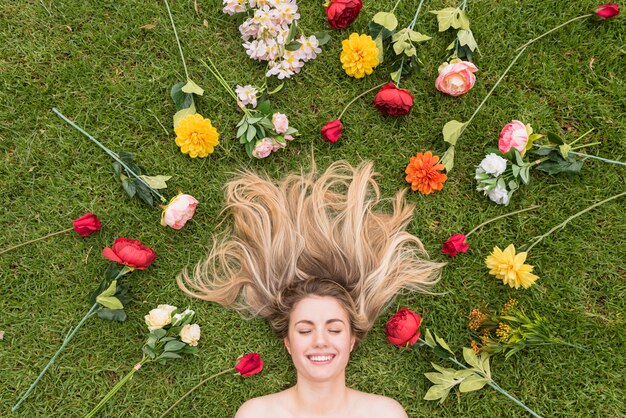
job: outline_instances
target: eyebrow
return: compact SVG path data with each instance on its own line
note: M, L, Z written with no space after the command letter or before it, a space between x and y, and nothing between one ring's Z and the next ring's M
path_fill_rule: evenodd
M328 324L336 322L341 322L343 325L344 321L343 320L336 318L334 319L330 319L326 321L326 324ZM314 325L313 321L307 320L301 320L295 323L297 324L294 325L297 325L301 323L309 324L310 325Z

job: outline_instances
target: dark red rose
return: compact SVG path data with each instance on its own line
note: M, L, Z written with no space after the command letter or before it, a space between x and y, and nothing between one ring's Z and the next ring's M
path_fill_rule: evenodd
M442 252L452 257L456 256L459 251L465 253L469 249L469 245L466 241L466 236L462 234L454 234L442 245Z
M243 376L251 376L262 371L263 367L263 363L261 358L258 353L254 352L255 353L250 353L243 356L238 359L238 363L235 365L235 369Z
M73 230L78 233L81 237L85 237L89 235L94 232L101 230L101 222L95 214L89 212L78 218L73 221Z
M330 4L326 9L328 21L331 27L335 29L342 29L348 27L358 16L362 7L362 0L331 0Z
M321 130L323 140L333 143L337 141L341 135L342 131L342 125L340 120L336 119L326 123Z
M420 336L420 332L421 316L407 308L402 308L387 321L386 326L387 341L392 344L399 346L407 344L414 345L418 340Z
M395 116L402 116L409 113L413 105L414 97L406 90L397 88L393 82L390 82L383 86L376 95L374 99L374 105L383 114Z
M596 8L595 15L603 19L607 19L619 15L619 8L618 4L614 3L607 3L609 4L598 5Z
M117 238L111 248L107 247L103 249L102 254L104 257L110 260L136 269L143 270L150 266L156 258L156 253L150 248L144 245L138 240L123 238Z

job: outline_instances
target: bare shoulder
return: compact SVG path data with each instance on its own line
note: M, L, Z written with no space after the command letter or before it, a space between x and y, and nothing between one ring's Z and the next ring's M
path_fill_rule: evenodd
M408 415L400 403L391 398L379 395L355 391L357 403L363 410L363 416L372 417L378 417L383 416L386 418L408 418Z
M245 402L238 410L234 418L253 418L278 417L283 416L282 411L277 410L277 406L281 405L282 397L284 396L282 392L251 399Z

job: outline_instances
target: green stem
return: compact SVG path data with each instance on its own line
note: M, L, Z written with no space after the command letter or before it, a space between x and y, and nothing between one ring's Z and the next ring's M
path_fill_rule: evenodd
M55 232L44 236L21 243L7 248L1 251L0 250L0 255L31 243L46 239L53 236L62 234L73 230L73 227L60 231Z
M145 363L149 360L145 355L141 361L134 366L133 369L122 378L104 397L84 418L91 418L95 416L114 395L124 386L143 365Z
M219 71L215 65L212 61L210 57L206 57L211 65L210 67L206 62L202 61L204 60L199 60L211 73L228 93L232 96L236 103L240 101L237 96L219 72ZM248 117L252 117L251 111L244 106L239 106L242 110Z
M29 396L44 375L56 360L57 358L65 349L74 336L84 323L99 310L100 304L95 302L87 313L75 327L69 331L65 337L61 346L53 356L35 380L24 394L12 408L12 412L15 412L20 406Z
M569 217L564 221L551 229L546 233L538 237L525 251L528 252L536 245L540 242L546 237L556 230L564 228L570 221L583 214L597 207L610 201L626 195L626 192L623 192L616 195L610 197L602 201L590 206L583 210Z
M580 16L572 19L556 27L529 41L525 44L516 50L517 51L521 50L519 49L524 49L536 41L555 31L560 28L570 23L580 19L587 18L593 15L594 14L588 14L586 15Z
M508 398L521 407L529 413L536 418L543 418L524 404L520 401L511 395L505 390L500 387L497 383L490 378L489 379L488 385ZM451 356L446 359L461 367L464 369L469 369L465 365L461 363L452 356ZM421 338L418 340L428 347L434 350L434 347ZM475 373L474 374L482 378L486 378L488 377Z
M168 4L167 0L164 0L171 23L180 54L184 69L187 80L190 80L189 75L186 64L181 45L177 32L176 28L171 11Z
M482 227L490 223L500 219L518 214L523 212L532 210L537 208L541 206L538 205L533 205L533 206L523 209L512 212L502 215L496 217L484 222L473 229L467 234L464 236L468 237L473 233Z
M397 1L394 6L390 13L393 13L394 12L401 1L402 0L397 0Z
M579 137L573 141L569 144L570 146L573 145L579 141L592 132L596 128L593 128L583 134ZM585 145L586 146L590 144Z
M422 6L425 0L421 0L419 4L416 12L413 19L412 20L408 27L409 30L413 30L414 27L416 23L417 18L420 12ZM400 87L400 81L402 73L402 71L406 55L403 55L398 73L397 80L395 80L396 87Z
M218 373L212 375L203 380L187 392L181 397L164 412L159 418L163 418L169 413L183 400L194 391L208 381L219 376L227 373L233 370L233 368L229 368Z
M600 144L601 142L597 141L599 142L595 142L581 145L574 147L571 148L571 150L575 150L584 148L586 147Z
M386 84L388 83L386 82L385 82L370 89L364 92L357 96L348 103L344 108L337 119L340 120L343 115L350 105L360 98L374 90L380 88Z
M159 192L152 187L142 178L132 170L120 159L119 155L109 149L80 127L68 118L55 108L52 108L52 111L58 115L62 119L87 137L102 149L117 162L130 174L140 181L154 194L163 202L167 201Z
M459 58L458 57L458 51L460 46L460 42L457 35L456 39L455 40L455 57ZM461 8L464 12L466 10L467 0L464 0Z

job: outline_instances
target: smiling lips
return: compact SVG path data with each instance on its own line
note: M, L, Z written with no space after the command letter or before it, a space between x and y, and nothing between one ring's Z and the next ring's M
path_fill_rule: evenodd
M334 359L335 355L333 354L325 354L323 355L311 355L307 356L308 359L314 363L320 364L324 364L328 363Z

